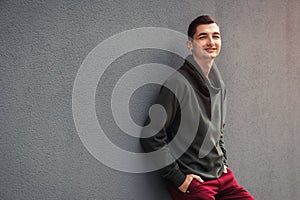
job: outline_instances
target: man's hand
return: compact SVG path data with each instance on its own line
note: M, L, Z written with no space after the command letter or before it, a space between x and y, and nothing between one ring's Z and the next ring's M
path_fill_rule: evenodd
M227 168L228 168L225 164L224 166L224 171L222 172L227 173L228 173Z
M200 183L204 182L201 178L200 176L193 174L189 174L187 175L186 176L185 181L183 183L179 188L179 190L183 192L184 193L186 193L189 186L193 179L195 179L200 182L202 182Z

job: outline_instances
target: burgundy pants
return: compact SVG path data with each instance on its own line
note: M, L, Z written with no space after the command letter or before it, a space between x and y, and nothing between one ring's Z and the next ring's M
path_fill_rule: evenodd
M255 200L255 198L250 195L243 187L239 185L235 179L231 170L227 169L229 173L223 173L221 177L217 179L208 181L201 183L194 179L189 186L186 193L181 192L177 187L176 189L173 185L169 185L168 188L169 192L174 200Z

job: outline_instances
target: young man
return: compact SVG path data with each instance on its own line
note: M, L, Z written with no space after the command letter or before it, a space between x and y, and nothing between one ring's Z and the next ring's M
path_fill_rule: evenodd
M177 70L184 78L175 74L169 78L162 87L156 103L163 106L167 115L163 128L155 130L156 125L151 128L144 128L142 134L149 135L150 130L158 132L154 136L146 138L141 138L141 142L142 146L146 152L161 150L161 156L154 161L158 163L172 163L161 169L162 177L166 179L169 192L174 200L186 200L235 199L254 199L246 190L237 183L231 171L227 166L227 159L223 134L225 123L226 101L226 91L224 83L218 70L213 60L218 56L221 49L221 41L220 28L213 18L207 15L200 16L191 22L188 29L188 35L187 48L191 51L192 55L188 56L183 66ZM172 162L169 159L175 155L177 159ZM196 129L192 128L196 122ZM189 143L187 148L182 147ZM169 144L176 138L172 145ZM184 152L178 153L184 148ZM146 121L151 123L150 118ZM160 121L156 119L152 121Z

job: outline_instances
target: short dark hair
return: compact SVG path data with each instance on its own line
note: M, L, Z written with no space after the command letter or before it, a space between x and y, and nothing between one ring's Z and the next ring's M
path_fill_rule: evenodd
M193 39L193 37L196 32L197 27L200 25L205 24L210 24L214 23L218 24L216 22L211 16L207 15L202 15L198 17L191 22L188 28L187 34L189 38L189 39Z

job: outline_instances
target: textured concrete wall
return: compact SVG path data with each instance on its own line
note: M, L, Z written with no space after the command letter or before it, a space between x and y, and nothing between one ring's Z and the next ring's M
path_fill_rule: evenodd
M107 38L122 31L134 28L150 26L164 27L184 33L190 21L200 14L212 14L222 26L223 42L222 53L216 61L227 85L229 93L226 141L231 167L234 171L239 182L244 186L258 199L271 199L276 200L300 198L300 189L299 109L300 42L298 36L300 31L299 0L226 0L222 1L202 0L177 1L171 0L160 1L148 0L116 1L80 1L76 0L48 1L12 1L2 0L0 4L0 73L1 94L0 173L0 199L134 199L139 200L170 199L161 181L156 173L134 174L116 171L104 165L93 157L83 145L77 133L72 114L72 89L77 72L83 60L94 47ZM175 67L180 59L164 51L145 49L124 55L112 63L99 83L96 96L96 109L99 120L111 140L120 147L132 151L140 151L138 140L123 134L114 123L110 108L110 97L113 86L123 73L139 64L154 62L163 63ZM153 86L139 90L134 94L130 108L133 119L139 124L146 114L145 108L152 100L157 87Z

